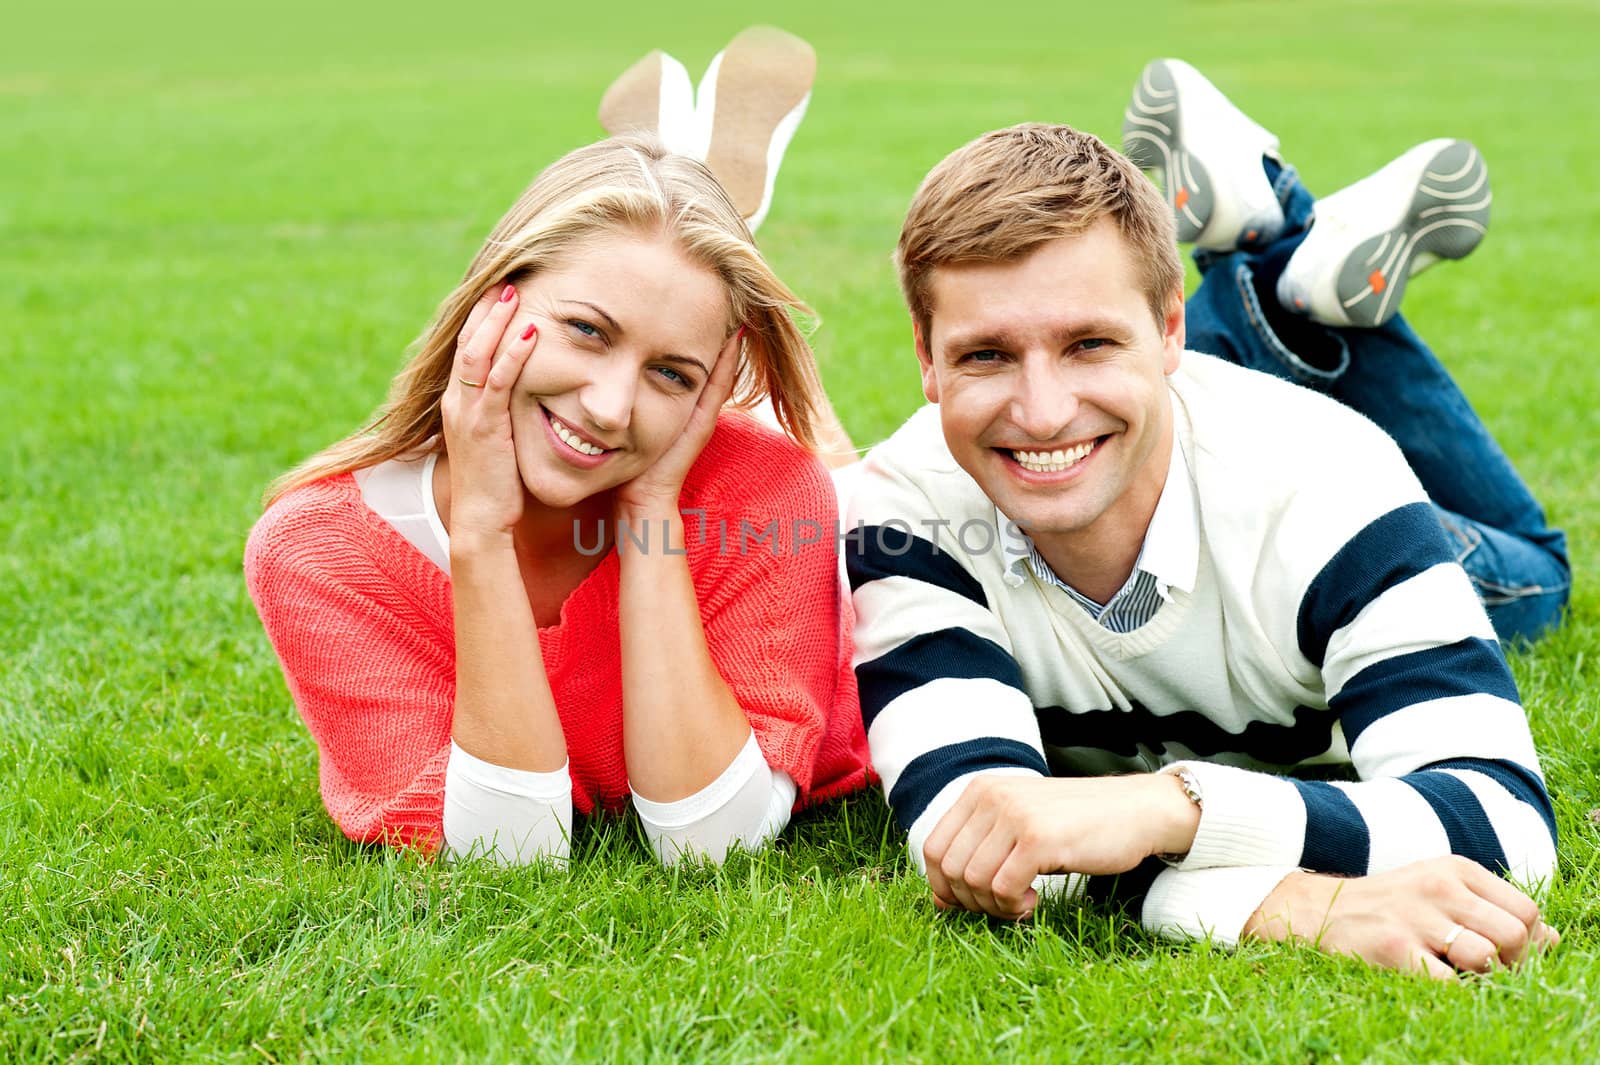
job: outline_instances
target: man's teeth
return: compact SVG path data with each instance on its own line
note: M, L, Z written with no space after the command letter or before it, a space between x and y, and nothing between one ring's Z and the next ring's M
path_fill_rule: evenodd
M1093 441L1064 450L1044 451L1012 451L1013 458L1024 468L1034 472L1060 472L1076 464L1086 457L1094 449Z
M602 454L606 449L600 448L590 444L583 440L551 414L550 421L557 435L562 441L575 450L586 455L595 455Z

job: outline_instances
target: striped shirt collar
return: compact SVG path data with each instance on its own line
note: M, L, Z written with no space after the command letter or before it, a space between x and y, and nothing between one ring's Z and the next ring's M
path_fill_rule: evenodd
M1173 587L1190 594L1193 590L1198 567L1200 529L1192 482L1175 425L1168 473L1132 575L1123 592L1133 585L1140 571L1150 575L1162 600L1170 601ZM1026 580L1022 567L1032 565L1040 579L1059 586L1084 603L1093 603L1055 575L1037 552L1031 539L996 508L995 517L1005 564L1004 579L1009 587L1018 587Z

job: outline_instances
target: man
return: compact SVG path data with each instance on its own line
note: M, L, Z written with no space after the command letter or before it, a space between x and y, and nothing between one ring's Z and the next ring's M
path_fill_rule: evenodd
M1487 543L1479 580L1527 594L1502 596L1506 635L1534 636L1565 602L1565 547L1438 364L1394 312L1347 291L1353 263L1383 239L1406 255L1382 261L1367 287L1402 283L1422 259L1464 255L1476 241L1424 240L1443 212L1481 227L1486 210L1428 211L1478 202L1482 162L1466 142L1432 142L1312 213L1310 196L1277 157L1276 142L1187 65L1165 60L1148 67L1129 117L1130 138L1166 176L1171 208L1131 161L1069 127L1032 125L993 132L953 153L930 173L910 207L897 258L929 406L869 456L851 504L847 563L857 611L856 662L873 761L938 904L1017 919L1033 911L1045 874L1068 873L1067 889L1135 904L1146 928L1179 937L1301 939L1378 964L1444 975L1515 961L1558 937L1505 873L1530 890L1554 872L1555 822L1514 683L1463 559ZM1202 246L1203 285L1188 308L1208 350L1321 388L1344 402L1185 348L1186 321L1172 209Z

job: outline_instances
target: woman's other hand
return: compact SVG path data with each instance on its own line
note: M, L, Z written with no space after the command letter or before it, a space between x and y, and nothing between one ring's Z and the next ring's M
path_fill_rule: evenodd
M450 528L452 540L465 536L508 536L523 515L525 491L515 456L510 411L510 393L537 342L537 327L531 323L518 334L508 336L506 331L520 301L515 286L506 283L497 293L487 294L474 308L458 337L451 378L440 400L450 482Z
M741 325L723 346L687 424L675 442L647 470L617 488L617 517L642 516L647 517L665 510L676 512L682 484L710 438L720 411L731 395L746 328Z

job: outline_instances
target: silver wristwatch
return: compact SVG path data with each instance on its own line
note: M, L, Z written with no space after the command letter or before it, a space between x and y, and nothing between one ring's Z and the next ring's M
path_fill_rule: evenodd
M1161 769L1162 773L1177 777L1186 795L1195 806L1203 810L1203 795L1199 779L1190 768L1180 763ZM1187 853L1157 854L1161 860L1170 864L1180 863L1187 857Z
M1161 771L1178 777L1187 796L1197 807L1203 808L1203 797L1201 788L1198 778L1188 766L1177 764L1166 768Z

